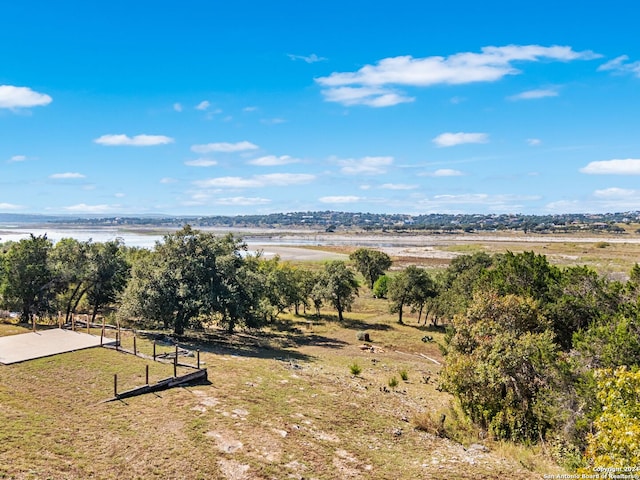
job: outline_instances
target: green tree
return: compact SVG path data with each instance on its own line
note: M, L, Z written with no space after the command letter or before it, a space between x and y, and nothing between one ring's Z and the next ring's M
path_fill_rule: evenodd
M21 312L22 321L30 321L33 315L39 315L48 312L54 291L54 278L49 265L48 258L53 244L47 239L46 235L38 236L31 235L29 239L24 239L12 244L4 256L4 280L1 290L3 303L10 308L18 308Z
M489 431L497 438L525 441L535 441L542 438L560 417L560 411L573 398L571 391L567 386L566 367L553 340L553 332L546 328L547 322L541 314L536 301L515 295L502 296L491 292L479 292L474 297L470 306L465 314L456 315L446 341L446 365L442 372L442 387L457 397L463 409L473 421Z
M390 281L389 276L385 275L381 275L375 282L373 288L373 294L375 298L386 298L388 293L389 281Z
M68 323L89 286L88 280L90 269L89 254L90 242L82 242L72 238L64 238L55 244L49 256L51 269L57 281L58 299L59 306L65 313L65 321Z
M436 293L436 289L435 284L426 270L425 270L412 265L390 279L388 290L388 295L390 303L390 309L391 313L398 313L398 323L403 324L403 310L405 306L410 306L421 315L423 307L427 299L435 297Z
M375 281L389 269L392 264L392 260L386 253L375 250L364 248L360 248L350 254L349 259L354 263L356 270L360 272L367 282L370 289L373 289Z
M135 317L143 321L162 322L166 325L172 323L175 334L182 334L185 328L202 316L215 316L231 333L240 322L253 327L265 315L260 305L264 292L264 279L257 270L257 262L245 260L241 254L241 250L246 250L246 245L232 235L218 237L210 233L197 231L188 226L172 234L166 235L149 256L134 264L131 280L124 293L122 314Z
M343 311L349 311L358 293L358 284L353 271L348 268L345 262L341 261L332 261L325 264L323 273L319 279L319 285L324 299L326 300L337 310L339 321L343 321Z
M125 287L130 274L130 267L124 256L121 240L114 240L103 243L91 244L89 251L89 269L87 293L87 297L92 309L92 316L91 321L95 321L98 310L104 306L114 302Z

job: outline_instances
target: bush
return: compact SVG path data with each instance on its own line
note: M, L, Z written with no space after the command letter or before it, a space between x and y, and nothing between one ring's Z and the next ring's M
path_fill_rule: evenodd
M389 387L393 388L397 387L399 383L397 378L395 376L391 378L388 383Z
M360 366L357 362L352 363L349 367L351 374L356 376L360 374L362 372L362 368Z
M399 373L400 376L403 381L408 381L408 372L406 369L402 369Z
M445 425L446 414L441 414L438 421L434 420L434 415L428 412L424 412L415 416L413 420L414 427L418 430L443 438L447 437Z

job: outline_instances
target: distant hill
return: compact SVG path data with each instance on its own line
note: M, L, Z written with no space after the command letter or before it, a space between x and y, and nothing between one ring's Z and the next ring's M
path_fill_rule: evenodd
M620 225L630 225L633 232L633 225L640 222L640 211L598 214L523 215L519 214L432 214L422 215L362 213L327 211L278 213L262 215L215 216L176 216L160 215L97 217L85 216L76 217L60 215L56 216L7 214L0 214L0 222L25 223L52 223L89 226L133 226L178 227L187 223L195 227L213 227L244 228L248 227L271 228L291 227L321 229L328 231L359 229L375 231L428 231L432 233L446 233L484 231L519 230L528 233L569 233L579 231L604 231L610 233L624 233L629 230Z

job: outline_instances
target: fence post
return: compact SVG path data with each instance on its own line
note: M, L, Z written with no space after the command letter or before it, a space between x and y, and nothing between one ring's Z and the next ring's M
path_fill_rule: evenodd
M133 343L133 345L134 355L137 356L137 351L136 336L134 332Z
M120 340L120 334L119 330L117 331L116 332L116 348L117 352L119 350Z
M156 342L154 339L153 346L153 360L156 361Z
M201 350L197 349L197 368L199 371L200 367L200 351Z
M117 374L114 374L114 397L116 397L118 396L117 389Z
M87 334L90 334L90 327L88 315L86 318L86 322Z
M33 332L36 332L36 322L35 313L32 317Z
M174 359L174 378L178 377L177 376L177 354L176 357Z
M146 368L146 385L149 385L149 366L147 363Z

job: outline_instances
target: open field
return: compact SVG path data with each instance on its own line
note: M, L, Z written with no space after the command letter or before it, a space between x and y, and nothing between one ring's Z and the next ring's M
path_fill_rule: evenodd
M172 375L172 367L102 348L64 354L0 368L0 478L32 479L137 478L302 479L377 478L381 479L448 478L537 478L543 473L558 471L542 454L529 450L483 441L489 450L468 444L481 442L471 430L463 444L414 428L424 415L446 413L450 424L449 396L437 390L438 363L442 360L436 343L421 342L427 327L396 324L395 318L385 313L386 301L362 297L343 325L328 315L318 319L291 316L260 334L240 333L230 337L217 331L180 343L181 348L201 348L211 384L180 388L109 403L100 403L113 395L113 373L117 373L121 390L144 384L144 365L150 364L150 382ZM371 334L373 351L363 351L355 333L364 329ZM14 325L0 325L0 336L26 331ZM138 334L138 348L147 353L151 351L151 343ZM133 348L130 333L123 338L124 348ZM361 367L360 375L353 375L349 369L354 363ZM439 331L430 331L436 342L443 337ZM394 376L399 384L394 388L388 385ZM400 380L406 371L407 381Z

